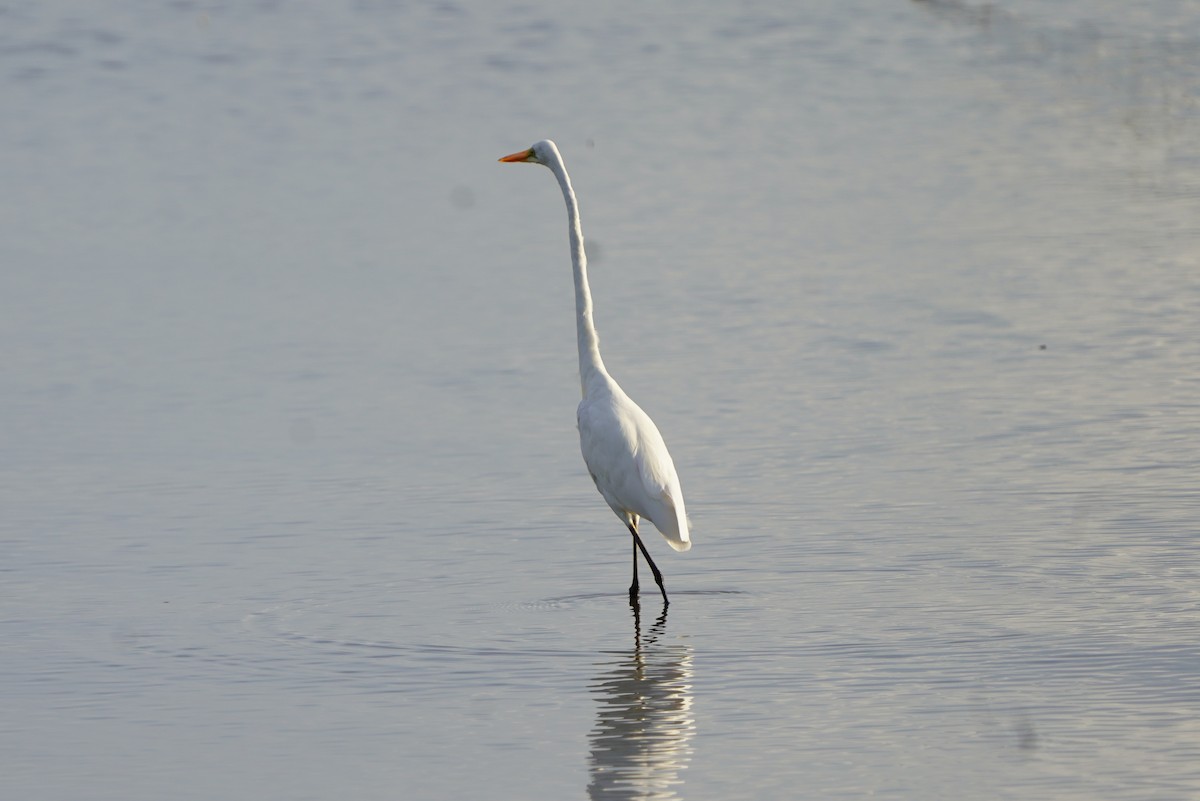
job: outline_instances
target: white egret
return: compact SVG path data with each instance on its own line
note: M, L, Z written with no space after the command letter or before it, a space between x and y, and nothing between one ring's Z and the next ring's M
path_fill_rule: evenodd
M633 580L629 590L630 604L638 603L637 555L640 550L651 569L665 604L669 603L660 572L639 536L638 525L642 517L651 521L675 551L687 551L691 546L688 521L677 472L660 432L647 414L628 396L606 370L599 351L598 336L593 321L592 304L578 204L565 166L554 142L544 139L526 150L500 158L500 162L527 162L541 164L552 170L562 190L569 218L569 238L574 276L578 349L582 399L576 412L583 458L596 487L617 516L624 522L633 538Z

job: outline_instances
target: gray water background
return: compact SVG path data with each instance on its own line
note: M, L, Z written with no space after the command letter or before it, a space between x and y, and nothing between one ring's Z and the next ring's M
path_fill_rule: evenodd
M0 796L16 799L809 799L1192 798L1200 796L1200 460L1200 13L1185 0L978 3L830 0L807 3L129 3L5 3L0 9ZM586 478L573 425L578 392L565 216L554 180L544 169L495 161L546 136L559 142L581 199L602 346L611 371L660 425L681 473L697 545L683 556L648 538L673 596L668 616L650 593L635 616L626 602L629 539Z

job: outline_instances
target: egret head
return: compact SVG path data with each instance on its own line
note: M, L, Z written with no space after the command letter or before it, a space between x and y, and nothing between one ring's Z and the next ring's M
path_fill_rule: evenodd
M542 140L532 145L529 149L500 158L500 162L528 162L548 165L560 159L556 145L550 140Z

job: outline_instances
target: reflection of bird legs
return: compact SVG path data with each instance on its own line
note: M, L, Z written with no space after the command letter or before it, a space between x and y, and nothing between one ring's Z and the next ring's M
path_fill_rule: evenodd
M631 604L635 628L634 651L634 657L639 659L643 645L652 645L664 632L669 608L665 604L661 613L648 630L645 643L642 638L640 611L640 604L635 599Z
M653 575L662 595L665 605L670 604L665 589L662 574L648 552L637 531L637 519L636 515L631 521L627 520L627 526L632 534L634 543L633 556L633 577L629 592L631 606L637 604L638 600L639 585L637 573L637 553L639 549L649 565Z

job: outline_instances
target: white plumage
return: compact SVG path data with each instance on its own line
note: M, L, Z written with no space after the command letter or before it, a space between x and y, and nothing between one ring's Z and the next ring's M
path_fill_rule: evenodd
M675 551L687 551L691 546L689 527L679 479L664 440L651 418L628 396L606 370L600 352L592 312L592 304L578 206L571 183L555 143L544 139L525 151L503 157L500 161L540 163L548 167L558 179L567 208L575 287L580 376L583 397L576 412L583 458L596 486L616 515L623 520L633 537L633 581L630 588L630 603L638 602L637 555L639 549L651 568L665 604L668 600L660 573L639 536L638 525L642 517L651 521Z

